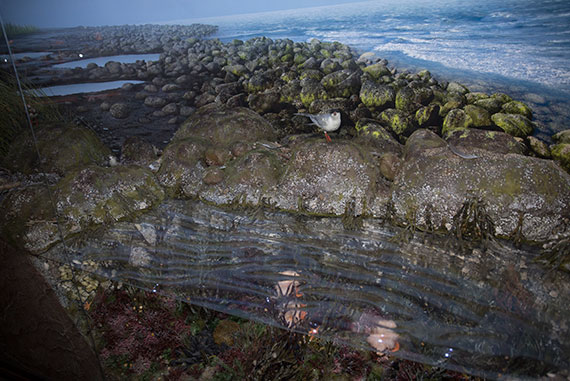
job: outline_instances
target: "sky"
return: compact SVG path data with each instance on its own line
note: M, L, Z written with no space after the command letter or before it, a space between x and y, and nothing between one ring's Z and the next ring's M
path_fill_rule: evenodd
M21 25L33 25L39 28L133 24L160 22L166 22L174 20L189 19L271 11L289 9L312 7L362 1L363 0L292 0L288 1L254 0L0 0L0 10L3 21Z

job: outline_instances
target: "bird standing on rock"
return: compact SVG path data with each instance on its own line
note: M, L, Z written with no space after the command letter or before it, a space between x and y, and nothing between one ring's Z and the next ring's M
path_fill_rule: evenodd
M338 130L341 124L341 115L339 111L334 110L330 112L316 114L302 113L298 113L294 114L307 117L316 125L323 130L328 143L332 141L328 133L334 131Z

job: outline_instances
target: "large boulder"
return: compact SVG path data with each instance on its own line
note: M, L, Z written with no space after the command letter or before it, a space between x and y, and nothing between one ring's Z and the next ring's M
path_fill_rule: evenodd
M0 230L5 240L36 253L43 252L55 243L74 234L80 233L98 225L108 224L127 219L160 203L164 197L164 191L158 184L150 171L137 166L122 166L108 167L88 166L88 167L71 172L50 190L44 186L35 186L12 192L1 202L3 213L0 217Z
M250 205L255 205L263 201L263 198L270 194L270 190L273 191L277 185L284 171L283 161L281 157L270 149L258 149L249 151L243 156L238 159L231 162L224 170L220 172L221 177L220 181L207 187L203 187L199 193L200 198L218 205L233 203L246 203Z
M277 186L273 189L270 201L279 208L322 215L342 215L348 211L356 215L367 213L378 215L384 214L388 202L389 186L381 181L378 169L373 160L366 151L356 144L348 141L336 140L331 144L320 139L306 141L295 148L282 179Z
M249 109L240 107L234 108L212 104L204 107L196 111L179 129L173 138L173 142L181 140L190 137L199 137L214 145L229 146L237 142L254 142L260 140L273 140L277 138L277 133L269 123L258 114Z
M441 138L427 130L418 130L407 140L405 161L399 174L395 179L393 195L394 217L399 223L410 224L423 229L442 229L453 230L466 219L482 219L474 222L491 223L493 234L500 237L521 236L530 241L544 241L552 238L558 233L567 231L567 222L570 217L570 176L552 161L514 154L504 154L481 150L476 151L478 158L468 160L453 154ZM476 209L477 217L473 214Z

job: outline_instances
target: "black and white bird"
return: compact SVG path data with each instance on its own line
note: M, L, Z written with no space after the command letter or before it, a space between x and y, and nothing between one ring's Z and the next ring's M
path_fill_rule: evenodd
M302 113L298 113L294 114L307 117L316 125L323 130L326 138L328 142L332 141L328 133L334 131L338 130L341 124L341 115L339 111L335 110L329 112L316 114Z

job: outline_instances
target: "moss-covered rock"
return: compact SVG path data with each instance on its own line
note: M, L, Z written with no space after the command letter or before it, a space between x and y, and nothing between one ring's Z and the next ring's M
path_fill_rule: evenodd
M417 140L413 134L408 140L406 146L406 159L400 172L395 180L392 199L394 207L395 220L403 224L411 224L422 229L439 229L452 230L465 216L458 213L463 206L475 203L488 222L492 221L492 234L503 237L519 233L528 241L544 241L552 238L560 231L567 231L567 220L570 216L570 176L551 161L515 154L498 154L490 152L478 151L479 159L466 160L452 153L443 140L438 147L424 147L425 136ZM421 129L416 134L431 134ZM431 141L439 138L433 133ZM411 147L420 143L420 147Z
M396 93L395 104L396 109L403 111L407 113L414 113L420 106L415 99L415 94L414 90L409 87L402 88Z
M157 174L158 179L161 185L166 188L170 196L180 196L193 197L197 194L203 174L205 168L199 160L203 159L207 148L211 146L209 142L204 139L193 137L189 137L184 139L178 139L167 146L164 151L161 160L162 163Z
M274 85L270 77L264 73L255 73L245 84L245 88L247 92L252 93L260 92L270 88Z
M490 114L494 114L500 111L502 107L502 103L499 99L495 98L483 98L485 99L476 100L473 105L483 108L489 112Z
M430 104L430 105L422 107L415 112L415 119L419 127L423 127L432 126L436 126L441 124L441 118L439 114L440 108L439 104Z
M402 141L414 131L418 128L417 127L414 122L413 118L404 112L399 110L393 109L388 109L383 111L380 115L380 119L389 126L392 130L400 139Z
M46 187L33 187L14 192L2 201L3 219L0 220L0 227L6 239L16 245L36 253L42 252L58 241L101 224L110 224L133 217L138 214L153 207L163 200L165 193L149 170L136 166L124 166L106 167L90 166L82 169L69 172L51 191L51 198Z
M484 99L488 99L489 97L489 95L485 93L481 92L471 92L466 94L465 94L468 104L473 104L478 101Z
M566 130L564 130L557 133L552 136L552 138L555 142L560 143L570 143L570 129Z
M269 140L274 140L277 135L273 127L263 118L260 115L249 109L240 107L234 108L212 104L204 107L196 111L179 129L173 138L173 142L192 137L196 137L204 139L212 145L229 146L239 141L244 142L253 142L264 139Z
M519 101L511 101L502 105L502 112L509 114L519 114L525 116L527 119L532 120L533 116L532 115L532 110L525 104Z
M248 103L251 109L259 113L264 114L270 112L278 112L281 107L281 94L275 91L266 91L266 92L251 94L248 97Z
M278 183L284 171L282 160L277 154L268 150L255 150L249 152L237 160L230 163L224 170L224 177L223 181L209 187L202 188L199 194L199 198L220 205L227 204L237 201L252 205L256 205L261 202L263 197L270 197L270 195Z
M551 147L551 155L566 171L570 173L570 143L560 143Z
M374 151L377 153L382 153L390 152L400 156L402 152L402 147L382 125L374 120L368 119L364 119L357 122L356 127L358 136L355 142L364 146L374 147Z
M318 99L329 99L329 96L323 86L319 81L315 80L303 80L301 83L302 89L300 95L300 99L303 105L308 108L311 104L313 102Z
M448 92L453 93L463 94L463 95L469 92L468 88L461 84L456 82L450 82L447 87Z
M528 144L531 149L533 153L539 157L548 159L552 157L548 145L544 142L535 137L531 136L527 137Z
M378 80L384 76L388 76L392 74L391 73L390 71L386 66L386 65L380 62L379 63L373 64L366 67L362 69L365 73L369 74L373 79Z
M465 130L473 125L473 121L469 115L465 111L461 109L452 109L446 116L443 123L442 132L442 136L447 136L451 133L457 130Z
M359 73L348 69L340 70L327 75L321 80L321 83L327 92L331 97L343 97L347 98L359 91L361 85Z
M509 134L516 137L525 137L532 134L534 128L531 121L522 115L514 114L496 113L491 116L493 123L502 129Z
M108 163L111 152L101 141L94 132L86 128L70 125L62 126L46 126L36 131L36 137L38 144L38 148L42 161L39 160L34 142L29 132L25 132L15 139L1 165L11 171L29 174L39 172L53 172L63 175L74 169L91 164L102 165Z
M372 81L365 81L361 87L360 94L360 98L363 104L370 108L382 110L388 108L394 107L395 97L396 97L394 89L391 87L386 85L378 84Z
M474 105L468 105L464 107L465 113L471 118L473 127L478 128L483 127L487 127L492 125L491 117L488 111L481 107Z
M502 93L495 93L491 95L491 97L499 101L501 104L502 105L504 104L512 101L512 98L506 94Z
M506 154L511 153L523 155L526 153L526 147L509 134L498 131L491 131L472 128L464 130L458 130L453 132L446 137L446 141L463 152L471 152L481 150L492 152L499 154Z
M464 103L463 101L456 99L451 99L453 100L446 101L440 109L439 111L439 115L443 118L445 118L451 110L457 109L461 109L463 107Z

